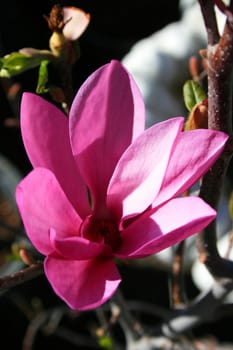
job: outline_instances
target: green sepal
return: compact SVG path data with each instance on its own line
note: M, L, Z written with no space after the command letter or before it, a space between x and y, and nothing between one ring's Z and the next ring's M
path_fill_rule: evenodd
M41 60L39 71L38 80L36 89L36 93L40 94L47 93L49 89L48 89L47 85L48 81L48 64L51 62L48 60L43 60L42 62Z
M196 104L201 102L207 98L206 94L199 84L196 82L192 80L187 80L189 81L186 81L183 87L183 93L185 105L190 112L191 112L193 108Z

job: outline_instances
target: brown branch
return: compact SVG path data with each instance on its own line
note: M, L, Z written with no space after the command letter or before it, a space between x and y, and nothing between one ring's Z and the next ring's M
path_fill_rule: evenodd
M208 127L214 130L223 131L231 136L221 156L203 178L200 194L200 196L217 211L220 196L223 186L224 177L233 153L232 130L232 82L233 60L233 27L231 22L227 19L222 36L219 39L216 34L216 24L213 19L214 1L210 0L199 0L200 3L208 36L207 59L208 91ZM233 278L233 263L220 257L217 247L216 221L214 221L198 236L197 245L200 255L200 260L203 262L214 277L228 277Z
M230 23L233 24L233 15L232 11L233 11L232 5L232 1L230 5L231 6L227 6L222 0L214 0L215 3L218 8L227 18Z
M42 262L37 262L37 263L30 266L24 269L10 275L0 277L0 289L6 289L14 287L34 278L35 278L40 275L43 274L43 266Z
M232 134L232 81L233 59L233 28L227 20L223 34L218 44L214 46L208 46L207 54L208 72L208 96L209 118L209 128L226 132L230 135Z
M221 258L218 251L217 246L216 219L201 233L197 237L197 248L199 252L201 262L205 264L211 274L216 277L228 277L233 278L233 264L231 261ZM203 178L202 184L200 192L200 197L202 198L214 208L217 210L220 196L223 185L224 178L225 174L232 152L228 151L228 146L221 156L214 165L207 173Z
M214 2L211 0L199 0L199 2L201 9L206 28L207 32L208 42L211 46L212 45L216 44L219 40L219 34L216 17L214 9Z

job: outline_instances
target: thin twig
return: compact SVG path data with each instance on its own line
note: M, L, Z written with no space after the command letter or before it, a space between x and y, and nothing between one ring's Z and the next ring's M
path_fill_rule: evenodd
M24 337L23 342L22 350L32 350L35 340L36 336L38 332L48 319L48 312L41 312L39 315L30 322Z
M168 337L175 338L181 334L184 334L189 331L202 324L207 323L215 322L216 318L218 318L219 308L221 308L223 301L226 297L233 289L233 282L226 279L219 282L215 282L210 291L201 295L188 307L186 309L174 311L173 317L172 317L160 327L154 330L154 334L159 335L163 334Z
M126 302L123 297L119 290L115 293L115 294L112 299L113 303L113 305L115 304L119 307L120 311L119 317L119 321L122 325L124 329L126 336L128 335L131 339L136 339L142 336L144 332L140 323L135 319L131 313L127 303Z
M175 249L172 268L171 282L170 286L171 290L171 303L172 307L178 308L186 304L186 297L184 287L183 266L183 258L185 243L186 242L182 241L175 247L173 248Z
M169 319L172 315L173 317L173 311L164 307L147 302L141 300L139 301L128 301L127 304L129 308L130 311L135 311L133 312L141 313L146 315L150 315L160 319Z
M45 336L54 335L57 330L59 326L64 315L70 314L70 309L63 305L62 306L58 306L53 309L43 310L36 314L30 321L25 333L22 350L30 350L34 349L34 345L37 336L40 330Z
M38 277L38 276L43 274L43 266L42 262L37 262L37 263L30 266L24 269L10 275L0 277L0 289L6 289L14 287L34 278Z
M207 32L208 40L209 45L213 45L217 43L219 39L219 34L214 6L214 1L210 0L199 0L199 2L201 9L206 28Z

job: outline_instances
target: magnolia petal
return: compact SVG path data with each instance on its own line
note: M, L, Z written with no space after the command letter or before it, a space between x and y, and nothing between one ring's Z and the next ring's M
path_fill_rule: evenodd
M226 134L222 132L212 130L198 129L199 130L187 131L181 134L179 138L167 168L165 177L160 192L154 202L153 207L159 206L162 203L175 196L179 195L189 188L207 171L220 155L228 138Z
M196 197L185 197L171 200L157 210L152 210L147 213L125 229L122 233L122 245L116 255L118 258L139 258L154 254L177 243L202 230L216 217L216 212L200 198Z
M90 15L79 8L73 7L63 7L63 20L64 22L68 21L67 22L63 30L63 33L65 37L69 40L75 40L79 38L83 33L86 29L89 24L90 20Z
M39 96L31 93L24 93L21 105L21 127L23 140L29 159L34 167L44 167L50 169L56 176L68 198L78 212L82 217L86 215L90 212L86 187L75 164L70 145L68 119L57 107L43 99Z
M135 215L142 212L150 206L160 189L173 148L176 142L177 137L180 133L183 125L184 118L173 118L163 122L159 123L148 129L137 138L125 152L119 161L116 167L110 182L107 194L107 202L108 206L116 215L119 219L122 215L125 219L128 216Z
M121 281L121 278L113 259L97 259L77 261L60 259L48 256L45 260L45 273L56 294L68 304L70 308L77 310L86 310L98 307L108 300L113 295Z
M114 61L102 67L92 74L82 86L77 94L70 111L70 125L71 143L74 155L77 161L78 166L93 196L94 204L96 210L101 210L101 206L105 204L106 190L114 169L118 161L122 154L136 136L143 131L145 118L144 104L140 93L134 81L123 67L118 61Z
M36 168L27 176L19 184L16 191L16 199L23 221L27 234L33 245L44 255L50 254L53 250L49 237L49 229L52 227L67 236L77 234L81 223L81 220L66 197L53 173L47 169L41 168Z
M79 236L67 237L63 236L62 238L60 233L53 229L50 229L50 238L51 246L53 247L57 254L64 258L72 260L85 260L90 259L96 257L101 254L104 248L104 243L93 242L89 240Z

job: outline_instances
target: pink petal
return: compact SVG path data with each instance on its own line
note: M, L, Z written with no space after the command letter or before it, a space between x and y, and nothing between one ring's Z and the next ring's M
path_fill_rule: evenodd
M70 114L71 138L72 149L78 165L83 176L90 189L93 196L95 208L101 210L101 206L105 205L106 190L114 169L118 161L122 154L136 136L143 131L145 118L144 105L141 95L135 83L120 63L116 61L112 61L111 63L104 66L91 75L80 89L73 103Z
M77 310L86 310L98 307L108 300L115 292L121 280L120 276L113 259L97 259L81 261L64 260L51 257L47 257L45 261L45 273L56 294L68 304L70 308Z
M198 232L208 225L216 216L216 212L200 198L196 197L185 197L171 200L157 210L152 210L147 213L125 229L122 233L122 246L115 256L121 258L139 258L154 254L183 240L188 237Z
M137 214L143 212L147 207L151 205L161 186L166 170L172 150L176 141L177 135L179 135L183 125L183 118L173 118L164 122L159 123L148 129L137 138L125 152L119 161L111 179L108 190L107 200L108 206L118 216L118 220L122 215L125 219L128 216Z
M83 33L86 29L90 21L90 15L82 10L78 8L74 7L63 7L63 18L64 22L68 21L63 30L63 33L65 37L69 40L75 40L79 38Z
M211 130L197 129L199 130L188 131L181 134L173 153L168 166L162 187L159 194L153 204L153 208L159 205L163 202L175 196L179 195L189 188L207 171L220 155L228 138L228 136L224 133Z
M68 119L57 107L38 96L31 93L24 93L21 106L21 127L23 140L29 159L34 167L44 167L50 169L56 176L68 198L82 217L86 215L90 212L86 187L77 169L72 155L69 137L69 132Z
M57 231L53 229L50 229L50 238L51 244L55 251L62 257L72 260L85 260L96 257L101 254L104 248L104 243L93 242L82 237L77 236L69 237L62 237L61 233L57 233Z
M50 254L53 250L50 243L49 234L49 229L53 228L67 235L77 235L81 222L81 220L66 197L59 184L52 172L43 168L36 168L25 178L20 183L17 188L16 195L17 202L23 221L27 234L33 245L44 255Z

